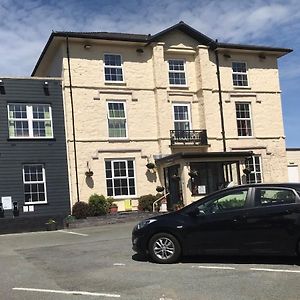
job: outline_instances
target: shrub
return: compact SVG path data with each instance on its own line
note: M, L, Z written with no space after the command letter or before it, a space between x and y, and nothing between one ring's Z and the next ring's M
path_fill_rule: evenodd
M89 204L91 215L94 216L105 215L107 212L109 207L109 203L103 195L94 194L90 196L89 200Z
M80 201L74 204L72 208L72 215L77 219L82 219L87 217L90 216L90 208L88 204L84 202Z
M139 205L138 206L139 210L146 211L153 211L153 204L158 198L155 196L151 194L147 194L149 195L144 195L140 197L138 201L139 201Z

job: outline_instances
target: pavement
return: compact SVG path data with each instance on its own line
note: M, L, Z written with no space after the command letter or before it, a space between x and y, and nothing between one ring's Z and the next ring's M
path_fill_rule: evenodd
M0 299L6 300L15 299L33 300L74 299L109 299L116 298L132 300L150 299L165 300L211 300L277 299L294 300L300 299L300 272L299 259L294 258L220 257L200 257L184 258L180 263L169 265L159 265L135 254L131 249L131 231L136 222L127 222L90 227L68 229L50 232L40 232L0 235Z

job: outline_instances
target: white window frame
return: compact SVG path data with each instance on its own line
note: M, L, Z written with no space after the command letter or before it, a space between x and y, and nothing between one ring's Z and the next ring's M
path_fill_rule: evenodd
M232 83L234 88L249 88L250 86L249 80L248 67L247 62L243 61L233 61L231 62L232 78ZM247 83L249 84L245 85L235 85L234 83L233 76L234 74L239 75L246 75L247 77ZM246 71L245 73L243 72L234 72L233 69L233 63L241 63L245 64Z
M173 121L173 126L174 130L176 130L175 127L175 123L186 122L188 121L189 125L189 130L192 130L192 126L191 113L191 107L190 103L172 103L172 107ZM188 120L175 120L175 114L174 107L177 106L187 106L188 108Z
M107 83L125 83L124 71L123 64L123 59L121 54L117 53L104 53L103 56L103 66L104 82ZM105 69L107 68L114 68L121 69L122 71L122 76L123 80L122 81L106 80L105 75ZM105 56L108 55L120 56L121 64L121 66L114 66L108 65L108 67L105 63Z
M127 140L128 138L128 130L127 119L126 104L126 100L108 100L106 101L107 117L107 127L108 139L111 140ZM110 137L109 134L109 121L110 119L114 120L115 119L120 119L124 120L125 118L125 124L126 136L124 137ZM109 103L122 103L124 108L124 113L125 117L123 118L113 118L109 117Z
M105 159L104 162L104 166L106 190L107 196L116 199L128 199L128 197L137 197L137 184L136 179L137 181L136 166L135 159L133 158L124 158L120 159ZM116 197L115 192L114 179L127 179L128 187L128 195L117 195ZM116 177L114 175L114 168L113 163L116 162L125 162L126 166L126 176L122 176ZM128 162L129 160L134 162L133 163L134 177L129 177L128 174ZM131 195L129 189L129 179L133 179L131 178L135 179L134 180L135 195ZM106 175L106 162L110 162L111 166L112 177L111 178L107 178ZM108 179L112 179L112 186L113 194L112 196L108 196L107 189L108 191L107 182Z
M168 72L169 86L180 87L186 87L188 86L186 72L186 60L182 59L177 59L173 58L175 59L169 59L168 62ZM185 78L185 84L171 84L170 81L170 73L183 73ZM182 61L183 63L184 70L170 70L170 61Z
M236 104L245 104L249 105L249 118L238 118L236 115L236 122L237 134L238 138L253 138L254 136L253 126L252 115L252 107L251 102L236 101L235 104L235 115L236 113ZM238 124L238 120L242 120L246 121L250 120L251 131L251 135L239 135Z
M24 201L25 206L26 205L45 204L47 203L47 194L46 181L46 177L44 164L23 164L22 170L23 176L24 197L25 199L25 184L41 184L41 182L44 186L44 190L45 200L43 201L32 201L28 202ZM42 166L43 180L44 181L25 181L25 167L31 167L34 166Z
M9 125L10 121L26 121L28 122L28 126L29 136L10 136L10 133L8 132L9 139L53 139L53 126L52 109L51 105L46 103L45 104L41 103L8 103L7 105L8 121L8 131L9 129ZM36 121L50 121L51 123L51 136L34 136L33 133L33 122ZM16 118L10 118L10 111L9 107L12 105L25 105L26 107L27 118L26 119ZM33 116L33 106L48 106L49 108L49 112L50 118L48 119L34 119Z
M255 182L254 183L263 183L263 171L261 155L254 155L250 158L252 159L252 163L254 168L254 171L251 171L251 174L254 174L255 178ZM255 157L258 157L259 159L260 172L259 172L256 170ZM261 180L262 181L258 182L257 178L257 174L260 174L261 178ZM247 167L247 164L244 165ZM248 184L248 179L247 182Z

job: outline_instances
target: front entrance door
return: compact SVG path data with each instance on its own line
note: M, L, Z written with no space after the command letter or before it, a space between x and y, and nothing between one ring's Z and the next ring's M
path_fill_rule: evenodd
M170 194L167 198L167 206L168 210L173 210L175 205L181 203L182 203L182 194L180 182L179 171L179 165L173 165L175 166L168 167L164 169L164 174L165 180L166 192Z

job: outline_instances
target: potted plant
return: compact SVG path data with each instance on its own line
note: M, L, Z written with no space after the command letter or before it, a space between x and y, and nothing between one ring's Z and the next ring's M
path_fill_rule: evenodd
M154 163L150 163L150 162L146 164L146 167L149 169L154 169L155 168L155 164Z
M192 178L194 178L198 176L199 175L197 170L189 170L191 171L187 174Z
M164 187L162 186L157 186L156 189L157 192L160 193L164 191Z
M118 208L117 204L113 203L110 205L109 211L112 215L113 214L118 212Z
M243 168L243 172L245 175L249 175L251 172L251 170L249 168L245 168L244 170Z
M85 172L86 177L92 177L94 173L93 174L93 170L92 172L89 168L89 170Z
M57 222L53 219L49 219L47 223L46 224L47 231L52 231L57 230Z

